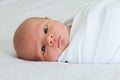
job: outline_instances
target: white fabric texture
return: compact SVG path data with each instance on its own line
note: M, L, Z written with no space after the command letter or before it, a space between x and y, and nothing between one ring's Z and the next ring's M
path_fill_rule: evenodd
M118 0L101 0L100 2L96 2L80 10L80 12L78 13L73 21L73 23L70 34L70 42L68 46L65 50L60 57L58 61L64 62L65 61L69 62L70 63L84 63L82 64L91 63L120 63L120 35L119 37L120 31L120 1Z
M28 61L22 60L17 58L15 52L13 45L13 36L16 29L21 22L27 18L32 17L46 17L46 16L60 21L63 22L72 17L78 12L78 10L88 6L88 5L97 1L98 2L100 1L98 0L0 0L0 80L120 80L120 65L118 64L108 64L110 65L102 64L69 64L58 62L40 62ZM117 51L120 52L120 50ZM117 60L117 59L118 58L114 59Z

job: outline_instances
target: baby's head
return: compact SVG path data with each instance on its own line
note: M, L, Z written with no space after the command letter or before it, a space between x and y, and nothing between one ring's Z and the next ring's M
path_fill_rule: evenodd
M29 18L24 21L17 29L14 36L14 47L19 58L27 60L38 61L57 61L59 56L60 56L64 49L68 46L69 40L69 35L70 29L63 24L55 20L54 20L47 18L39 18L35 17L33 18Z

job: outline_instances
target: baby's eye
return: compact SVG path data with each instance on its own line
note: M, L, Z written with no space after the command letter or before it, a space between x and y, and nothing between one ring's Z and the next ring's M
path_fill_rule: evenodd
M47 33L48 31L48 27L46 25L44 28L44 33Z
M44 52L45 52L45 48L44 44L41 48L41 51Z

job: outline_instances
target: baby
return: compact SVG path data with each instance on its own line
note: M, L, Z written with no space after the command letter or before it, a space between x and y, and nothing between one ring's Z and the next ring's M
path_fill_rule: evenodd
M34 17L30 18L29 18L22 23L17 29L14 36L14 46L17 54L19 58L27 60L42 61L57 61L59 56L60 56L64 49L68 46L69 42L70 27L65 27L67 26L63 24L58 21L54 20L51 19L46 17L47 18L43 18Z
M74 18L71 27L67 27L67 26L55 20L54 20L47 18L30 18L24 21L18 28L15 33L14 40L14 46L19 58L20 58L28 60L49 61L67 62L72 63L77 63L81 64L83 63L87 64L94 63L120 63L120 13L120 6L118 2L114 6L114 0L108 1L110 0L103 0L99 2L98 2L87 7L88 6L81 8L81 9Z

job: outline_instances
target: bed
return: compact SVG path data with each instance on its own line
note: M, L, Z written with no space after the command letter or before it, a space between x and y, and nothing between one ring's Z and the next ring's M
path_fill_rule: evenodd
M25 19L31 17L49 17L53 19L59 20L59 21L63 22L72 17L77 13L79 9L93 3L94 2L100 0L19 0L21 1L15 0L0 0L0 80L120 80L120 64L75 64L59 62L38 62L22 60L17 58L13 45L13 39L14 33L19 24Z

